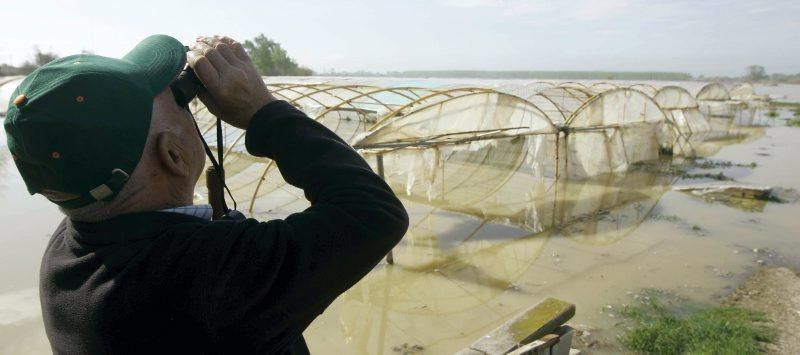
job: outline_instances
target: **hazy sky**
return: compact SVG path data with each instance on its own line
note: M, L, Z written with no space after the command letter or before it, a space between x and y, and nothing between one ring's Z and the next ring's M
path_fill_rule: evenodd
M583 0L542 1L528 0L407 0L403 1L291 0L278 1L210 0L185 1L2 0L1 11L0 61L18 64L31 57L33 45L64 55L90 50L101 55L120 56L147 35L157 33L169 34L188 44L201 34L224 34L243 40L263 33L281 43L297 61L318 71L374 71L440 69L514 70L619 70L676 71L710 75L740 75L749 64L763 64L769 72L800 73L800 1L733 1Z

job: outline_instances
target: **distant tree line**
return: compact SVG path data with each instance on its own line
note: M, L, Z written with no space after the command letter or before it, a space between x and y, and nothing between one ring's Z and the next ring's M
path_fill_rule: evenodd
M758 82L789 83L800 84L800 73L794 74L785 74L775 73L768 75L764 67L760 65L752 65L747 67L744 79L750 82Z
M0 76L28 75L37 68L58 58L57 54L50 52L42 52L38 47L34 47L34 57L32 61L29 60L25 62L19 67L8 64L0 64Z
M245 41L243 45L260 74L270 76L309 76L315 74L311 69L298 65L294 59L288 56L287 52L282 48L280 44L268 38L263 33L251 40Z
M262 75L275 76L309 76L315 74L312 70L306 67L301 66L292 58L287 54L286 50L282 48L280 44L267 37L263 34L260 35L251 40L244 41L243 45L250 56L256 68ZM27 75L37 68L59 57L55 54L50 52L42 52L38 47L34 47L34 57L33 61L27 61L22 65L17 67L9 64L0 64L0 76Z
M422 78L467 78L490 79L534 79L557 80L651 80L670 81L683 81L690 80L736 82L767 83L785 83L800 84L800 74L782 74L778 73L768 74L763 66L757 65L752 65L747 67L744 75L738 77L716 76L708 77L701 75L695 77L688 73L674 72L624 72L590 71L494 71L472 70L442 70L420 71L400 71L378 72L359 71L353 72L337 72L333 70L323 74L330 76L391 77Z
M745 70L744 75L737 77L718 76L710 77L706 77L701 74L698 78L699 80L708 81L733 82L741 82L760 83L773 84L777 83L800 84L800 73L794 74L786 74L778 73L768 74L764 66L758 65L750 65Z
M464 77L498 79L534 79L589 80L691 80L692 76L688 73L672 72L625 72L603 71L464 71L451 70L447 71L413 71L389 72L389 76L424 77Z
M383 73L366 72L362 71L356 72L330 72L325 75L338 76L394 77L419 78L468 78L491 79L541 79L564 80L662 80L677 81L694 79L691 74L676 72L623 72L601 71L496 71L474 70L432 70L428 71L391 71Z

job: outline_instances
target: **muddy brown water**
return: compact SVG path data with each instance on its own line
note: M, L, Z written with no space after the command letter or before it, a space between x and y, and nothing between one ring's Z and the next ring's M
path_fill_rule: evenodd
M576 303L578 313L571 323L590 330L597 345L588 350L592 353L619 353L615 338L621 329L618 311L622 304L633 303L645 287L666 290L700 302L716 302L762 264L800 266L800 204L768 203L758 211L738 209L669 190L675 184L694 184L706 180L681 180L674 176L634 171L622 177L609 177L534 187L530 190L553 192L554 200L538 201L527 190L495 202L482 219L473 211L454 212L406 199L414 227L395 251L395 266L380 264L364 279L340 297L304 332L313 354L338 354L451 353L468 345L520 311L549 296ZM39 263L44 246L61 217L57 210L39 196L29 197L4 147L0 154L0 195L2 199L0 255L4 267L0 271L0 354L38 354L50 352L41 321L37 289ZM779 120L775 126L747 128L752 139L725 146L711 158L745 165L755 162L756 168L740 167L697 169L692 173L723 173L741 183L800 189L800 129L783 127ZM281 216L280 210L263 217Z

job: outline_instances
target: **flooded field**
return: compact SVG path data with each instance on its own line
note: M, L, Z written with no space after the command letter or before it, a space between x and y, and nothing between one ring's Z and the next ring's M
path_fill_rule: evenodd
M714 302L731 292L739 282L761 265L782 264L800 267L800 222L795 217L800 211L800 205L767 203L753 211L709 202L669 188L706 181L648 172L632 172L621 177L597 179L563 187L553 211L559 221L540 233L532 233L500 223L489 223L477 218L464 218L455 213L432 211L407 203L412 214L421 214L430 234L409 234L395 251L395 265L380 265L373 273L341 297L307 331L310 349L320 353L392 354L417 344L419 353L442 354L457 351L545 297L556 297L576 303L578 312L571 323L592 333L580 347L599 354L621 352L615 336L622 330L617 310L643 296L642 289L664 290L700 302ZM693 169L691 173L724 174L740 182L761 186L779 186L800 189L797 151L800 130L781 126L753 129L754 140L725 147L712 158L745 166L756 162L756 167Z
M708 139L701 147L712 154L699 162L676 157L674 161L630 166L625 172L574 179L533 178L530 171L520 170L512 174L496 160L484 158L481 173L470 180L503 181L487 191L477 191L470 185L415 186L423 192L402 197L413 222L409 232L394 251L395 265L381 263L364 279L337 299L305 332L308 344L314 354L447 354L462 349L514 315L547 297L555 297L577 304L577 316L569 323L592 334L573 343L593 354L620 353L616 337L622 329L618 309L645 296L644 289L664 290L699 302L714 302L731 292L737 284L761 265L785 265L800 269L800 204L764 202L745 206L732 206L699 198L672 188L716 181L722 176L744 184L800 189L800 128L785 127L783 119L793 114L782 110L779 118L766 118L760 110L755 125L733 125L728 138ZM0 257L5 266L0 272L0 353L36 354L49 352L38 303L38 264L49 235L62 216L40 196L29 197L4 146L0 151L0 192L2 198ZM252 214L262 219L279 218L306 206L290 190L264 196ZM474 162L458 160L450 176L456 177ZM401 179L389 181L396 190L408 189L406 175ZM800 90L795 86L784 95L797 95ZM514 152L512 143L501 152ZM733 124L728 117L717 124Z

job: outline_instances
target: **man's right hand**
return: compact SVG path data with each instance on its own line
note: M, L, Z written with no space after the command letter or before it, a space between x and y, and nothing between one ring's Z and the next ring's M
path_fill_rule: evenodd
M251 119L256 112L265 105L275 100L266 87L262 79L241 44L228 37L216 36L212 37L198 37L196 43L187 54L188 62L208 91L201 90L198 95L210 112L229 124L242 129L247 129Z

